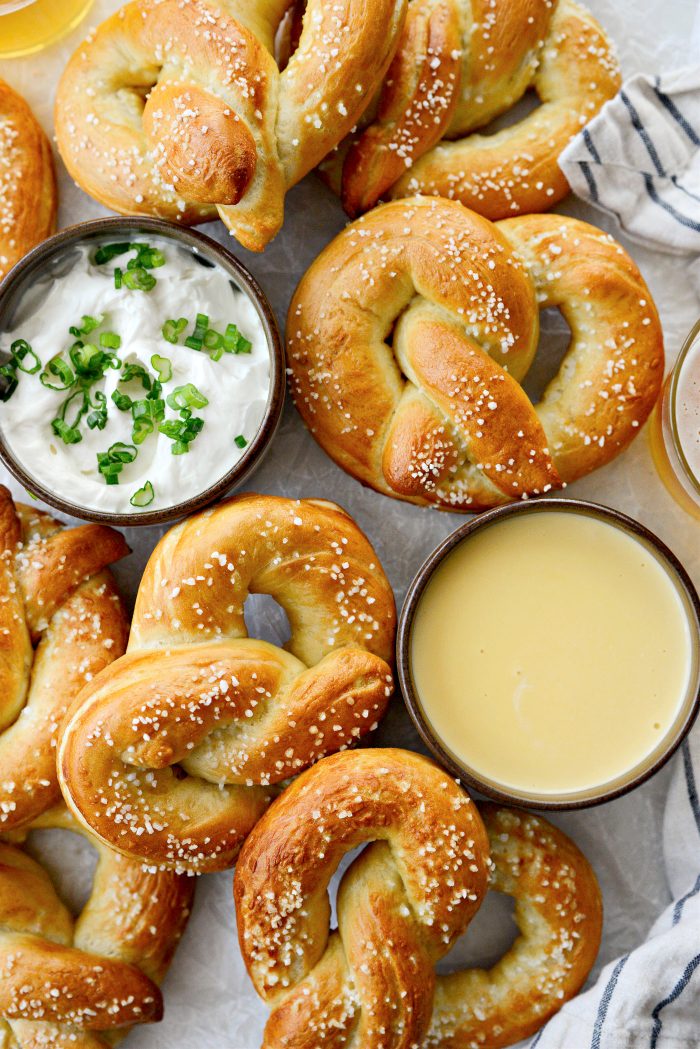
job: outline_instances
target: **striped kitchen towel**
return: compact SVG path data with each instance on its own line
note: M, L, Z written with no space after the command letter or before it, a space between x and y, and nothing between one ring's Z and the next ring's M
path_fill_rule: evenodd
M670 253L700 255L700 66L656 77L637 75L627 82L621 90L573 140L560 156L559 163L574 192L583 199L614 216L630 238Z
M607 964L593 988L572 1000L531 1040L527 1049L699 1049L700 1037L700 727L693 732L675 759L675 768L665 811L663 850L669 884L674 900L652 927L645 942L630 953Z

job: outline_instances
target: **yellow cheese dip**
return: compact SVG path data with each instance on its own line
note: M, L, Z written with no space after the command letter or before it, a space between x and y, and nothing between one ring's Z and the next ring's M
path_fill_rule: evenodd
M694 670L695 625L677 584L647 545L615 525L586 514L551 511L513 514L463 539L439 564L418 602L411 634L410 661L414 688L425 718L456 762L493 784L527 794L564 795L610 784L636 769L659 747L688 701Z

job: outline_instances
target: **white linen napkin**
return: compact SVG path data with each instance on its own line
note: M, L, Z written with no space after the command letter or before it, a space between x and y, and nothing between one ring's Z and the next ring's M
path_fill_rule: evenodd
M699 66L655 77L640 74L630 79L620 91L572 141L560 156L559 163L574 192L592 205L614 216L629 237L661 251L680 254L700 254L700 70Z
M530 1049L698 1049L700 1042L700 737L696 731L683 745L675 761L675 767L665 811L663 849L667 875L674 901L656 921L643 945L606 966L593 987L570 1002L528 1043Z

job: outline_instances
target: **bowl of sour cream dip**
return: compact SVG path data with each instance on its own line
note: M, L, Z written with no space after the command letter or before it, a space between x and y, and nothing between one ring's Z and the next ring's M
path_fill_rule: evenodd
M127 525L159 523L193 513L242 483L262 459L277 429L283 407L285 384L284 355L274 313L256 281L238 260L210 238L160 220L143 218L106 218L67 229L33 250L12 270L0 288L0 457L25 488L59 510L84 519Z

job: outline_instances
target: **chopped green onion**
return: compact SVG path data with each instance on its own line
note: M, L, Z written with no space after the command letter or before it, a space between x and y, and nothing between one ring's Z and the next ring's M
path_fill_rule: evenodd
M171 451L175 456L189 452L189 445L198 435L204 427L204 420L198 417L193 417L189 410L185 409L181 411L181 420L170 419L159 425L159 431L169 438L174 441Z
M238 448L242 449L246 447L248 443L246 438L242 435L237 435L234 439L235 443Z
M89 343L75 342L68 352L77 376L83 379L89 379L94 382L102 377L109 366L114 367L115 355L99 349L95 344ZM117 359L116 367L121 367L121 362Z
M114 271L114 281L115 289L121 289L123 281L123 274L122 270L117 266Z
M118 349L121 347L121 338L118 334L111 332L100 333L99 339L100 344L103 348Z
M250 353L252 347L252 343L242 335L235 324L229 324L224 335L224 348L226 352L235 354Z
M149 505L153 502L154 496L154 489L152 484L150 481L146 481L143 487L136 491L130 500L131 505L138 507L144 507Z
M105 453L97 453L98 470L103 476L106 483L111 485L119 483L119 477L124 465L133 462L138 454L135 446L126 444L122 442L114 442Z
M132 270L138 268L145 268L147 269L158 268L164 265L166 261L165 257L162 251L145 244L138 243L134 243L130 246L137 252L135 258L130 260L127 268Z
M79 443L83 438L78 429L80 421L88 408L88 397L84 390L80 389L73 392L64 402L59 410L59 415L52 421L51 425L54 433L58 436L67 444ZM75 414L72 420L67 420L66 415L77 400L77 407L73 408Z
M141 444L149 434L154 431L156 422L160 422L164 419L165 404L164 400L147 398L133 403L132 408L133 423L132 438L135 444Z
M0 402L7 402L10 398L17 388L18 384L15 365L12 363L0 366L0 375L9 381L2 385L0 395Z
M126 394L122 393L118 390L114 390L111 395L111 399L120 411L130 411L134 403L132 399Z
M89 405L94 409L87 415L86 422L89 429L96 429L103 430L107 423L107 405L105 393L96 390Z
M166 320L162 328L162 334L164 339L170 343L177 344L180 336L187 326L188 322L187 318L180 318L177 320L172 319Z
M203 344L202 340L198 339L193 336L189 336L184 340L184 345L189 348L197 351L201 351Z
M138 290L146 292L150 291L157 283L155 278L143 266L139 266L132 269L128 269L122 276L124 285L131 290Z
M112 459L124 463L131 463L136 459L137 453L136 448L132 445L127 444L123 442L116 442L109 447L108 452Z
M97 251L94 258L95 264L101 265L110 261L114 258L133 250L133 244L130 242L119 242L100 246Z
M32 347L23 338L15 341L11 344L11 350L12 362L15 367L26 374L34 374L41 369L41 362ZM25 360L28 356L31 362L29 366L25 366Z
M172 362L167 358L154 353L151 358L150 362L156 373L160 382L163 383L170 381L172 377Z
M169 406L176 410L186 408L201 408L206 406L209 402L207 398L191 383L185 385L176 387L174 391L168 395L166 399Z
M74 385L76 381L75 375L67 363L58 355L49 361L39 376L41 383L47 388L59 392L67 389ZM59 380L58 384L48 381L52 375Z

